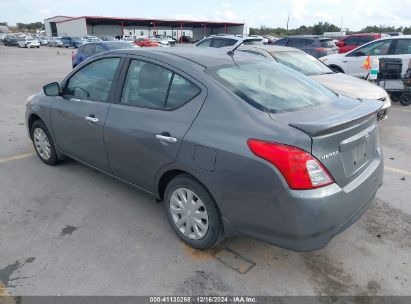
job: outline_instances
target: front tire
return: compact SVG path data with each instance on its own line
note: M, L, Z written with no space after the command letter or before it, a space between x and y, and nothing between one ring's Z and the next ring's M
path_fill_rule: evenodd
M50 134L42 121L36 120L33 124L31 128L31 136L35 150L37 154L42 161L48 165L52 166L57 165L60 161L57 156L56 150L54 144L54 142Z
M223 227L221 217L217 206L214 200L205 187L188 175L184 174L176 177L167 185L164 198L165 206L169 222L178 237L193 248L202 250L211 248L217 245L222 238L223 232Z

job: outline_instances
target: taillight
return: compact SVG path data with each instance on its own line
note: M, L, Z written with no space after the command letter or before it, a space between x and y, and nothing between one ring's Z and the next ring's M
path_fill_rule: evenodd
M72 60L73 60L75 56L75 52L73 50L72 52Z
M322 52L327 52L328 49L326 48L315 48L315 51Z
M313 156L309 153L301 149L291 146L253 139L249 139L247 143L251 151L257 156L271 163L279 170L286 180L290 188L296 190L305 190L323 187L334 183L333 179L326 168Z

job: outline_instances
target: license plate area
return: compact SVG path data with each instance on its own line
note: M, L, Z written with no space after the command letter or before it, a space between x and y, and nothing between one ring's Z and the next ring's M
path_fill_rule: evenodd
M342 154L343 161L343 165L346 177L350 177L365 168L369 163L375 156L377 148L376 132L370 132L370 137L367 141L362 142L348 150L344 151Z

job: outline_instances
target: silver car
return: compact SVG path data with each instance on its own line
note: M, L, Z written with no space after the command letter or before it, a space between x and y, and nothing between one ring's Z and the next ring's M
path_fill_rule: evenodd
M380 121L387 118L388 109L391 107L391 101L389 95L383 88L364 80L342 73L333 72L330 68L317 59L301 50L293 48L280 46L242 46L240 50L276 61L289 67L307 76L320 83L331 90L339 94L354 98L379 100L384 102L384 105L378 114L378 120Z
M359 218L370 205L383 181L383 161L377 126L376 114L384 103L374 101L353 99L336 94L307 77L287 67L238 52L232 55L217 51L194 48L154 48L135 50L120 50L103 53L80 64L60 83L47 84L41 92L28 99L26 117L29 134L39 158L48 165L55 165L67 157L72 158L140 189L163 201L171 227L182 240L194 248L203 249L213 247L225 236L246 234L276 245L298 251L316 250L326 245L333 236L347 228Z

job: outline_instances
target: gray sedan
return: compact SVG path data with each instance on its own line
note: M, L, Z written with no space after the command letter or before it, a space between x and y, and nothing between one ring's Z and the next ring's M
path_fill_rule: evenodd
M344 230L358 219L371 203L383 180L383 163L375 114L384 103L374 101L350 99L336 94L297 72L282 65L239 53L230 55L215 51L186 48L161 49L148 50L120 50L101 54L81 64L61 82L46 85L41 92L30 98L27 104L26 117L29 134L39 158L48 165L56 165L67 157L74 159L149 193L159 200L163 200L171 227L183 241L195 248L203 249L213 247L225 236L244 234L290 249L300 251L316 250L326 245L334 235Z

